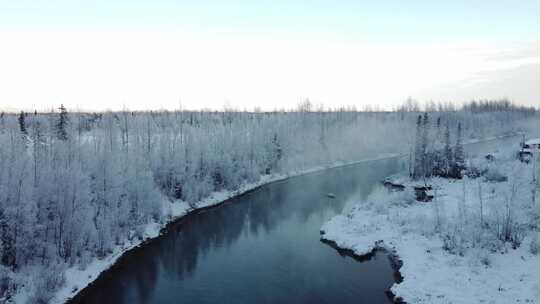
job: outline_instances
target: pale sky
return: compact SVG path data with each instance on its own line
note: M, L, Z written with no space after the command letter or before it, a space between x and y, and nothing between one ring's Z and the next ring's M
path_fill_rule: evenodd
M179 104L188 109L235 107L240 109L258 106L264 109L291 108L304 99L334 107L345 105L363 106L370 104L390 109L410 97L423 101L462 101L471 99L508 97L519 103L540 106L540 1L464 1L183 1L161 0L155 1L0 0L0 109L49 109L63 103L69 108L79 108L84 110L177 108Z

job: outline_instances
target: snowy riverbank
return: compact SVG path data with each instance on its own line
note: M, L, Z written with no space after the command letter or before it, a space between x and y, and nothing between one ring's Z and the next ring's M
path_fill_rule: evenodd
M98 277L100 273L108 269L125 253L130 250L143 244L148 240L159 236L163 229L169 224L189 214L193 210L187 202L179 201L171 201L163 196L162 204L164 212L166 215L167 221L160 223L153 223L147 226L144 233L144 239L135 239L131 241L126 241L124 246L119 246L114 249L113 253L102 259L94 259L86 268L72 267L66 270L65 277L66 285L57 292L50 303L63 303L74 296ZM352 162L337 162L331 165L314 167L310 169L291 172L287 174L271 175L263 176L258 182L245 185L235 192L225 191L215 193L208 198L196 204L198 209L205 208L218 205L229 199L264 185L289 178L337 167L352 165L363 162L406 156L403 154L397 154L382 154L377 157L364 159ZM495 136L481 140L469 140L468 143L475 143L485 141L495 140L499 138L507 137L507 135L502 136ZM24 293L19 295L24 297Z
M540 303L540 201L533 202L532 164L522 163L515 159L514 147L502 147L495 155L495 159L490 161L482 157L469 160L469 166L477 168L482 173L480 177L455 180L436 178L429 179L427 183L433 187L434 201L425 203L416 201L411 186L416 185L405 177L395 178L394 181L404 182L407 190L390 192L382 188L365 201L359 203L344 214L333 218L322 227L323 239L335 242L338 247L352 250L359 255L365 255L377 248L383 248L396 254L402 262L400 270L404 282L394 284L391 289L393 294L408 303Z
M111 267L123 254L136 247L143 245L146 241L159 236L167 225L197 210L219 205L229 199L255 189L264 185L289 178L316 172L332 168L352 165L364 162L404 156L397 154L386 154L373 158L368 158L352 162L337 162L331 165L314 167L310 169L291 172L287 174L273 175L267 175L262 177L258 182L244 185L238 190L233 192L229 191L216 192L208 198L196 204L196 209L191 208L187 202L179 201L171 201L164 197L163 200L163 207L167 220L161 223L153 223L147 226L144 232L144 239L135 239L131 241L126 241L124 246L119 246L114 249L113 253L102 259L96 259L89 264L86 268L82 269L75 267L67 269L65 273L66 284L56 293L50 303L63 303L74 296L81 290L91 283L104 271ZM26 298L25 292L21 292L15 300L16 303L24 303Z

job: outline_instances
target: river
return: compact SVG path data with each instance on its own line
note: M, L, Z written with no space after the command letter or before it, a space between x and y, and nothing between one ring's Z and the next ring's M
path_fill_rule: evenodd
M394 272L387 256L379 252L370 259L359 263L355 258L339 252L320 241L320 228L324 222L342 211L345 206L368 195L387 176L399 170L398 159L387 159L321 171L269 184L230 200L223 205L192 214L170 226L164 235L125 254L113 267L101 274L95 282L80 292L70 303L288 303L391 303L385 292L394 282ZM327 193L335 193L335 198L328 197Z

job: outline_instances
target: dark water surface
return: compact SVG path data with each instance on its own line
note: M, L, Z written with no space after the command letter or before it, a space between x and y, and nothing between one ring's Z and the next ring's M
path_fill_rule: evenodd
M318 172L267 185L239 197L229 200L226 204L190 215L170 226L169 232L145 245L128 253L75 298L71 303L298 303L391 303L385 292L395 281L393 268L385 254L377 253L369 260L360 262L345 254L341 255L338 251L320 241L319 231L322 224L333 216L341 212L345 206L365 197L377 187L383 178L405 168L395 159L386 159ZM479 155L495 151L503 145L517 145L516 137L466 146L467 153ZM335 199L327 197L327 193L336 193Z
M296 303L391 303L385 292L394 282L394 272L385 254L377 253L369 260L360 262L349 256L341 254L330 246L320 241L320 229L323 223L343 210L345 206L368 195L387 175L397 172L399 168L398 159L389 159L322 171L270 184L229 201L224 205L191 215L171 226L169 232L149 243L126 254L109 270L103 273L92 285L81 291L71 303ZM328 193L336 193L335 199L327 197Z

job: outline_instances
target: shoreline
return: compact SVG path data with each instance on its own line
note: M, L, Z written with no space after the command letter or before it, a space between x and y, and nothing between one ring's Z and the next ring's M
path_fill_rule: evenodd
M324 228L328 222L323 225L320 232L321 236L320 241L336 250L341 255L349 256L360 262L368 261L374 257L377 252L383 253L388 259L393 272L394 282L391 286L389 286L385 292L390 301L397 304L407 304L402 297L397 295L392 289L396 284L400 284L404 281L404 277L401 271L404 263L397 250L390 246L386 246L383 239L375 241L369 244L365 244L365 246L356 246L352 243L345 243L337 237L327 237L327 232Z
M364 254L357 254L354 250L347 248L342 248L333 240L328 239L321 237L321 242L329 246L338 252L340 255L352 257L354 259L359 262L363 262L371 260L375 255L379 252L383 254L389 259L390 265L394 272L393 274L394 282L398 284L403 281L403 277L401 274L400 270L403 264L402 260L399 257L396 253L390 250L383 246L376 246L370 251ZM385 292L387 296L393 303L400 304L408 304L399 297L396 297L392 291L390 286ZM321 231L321 235L325 235L323 231Z

